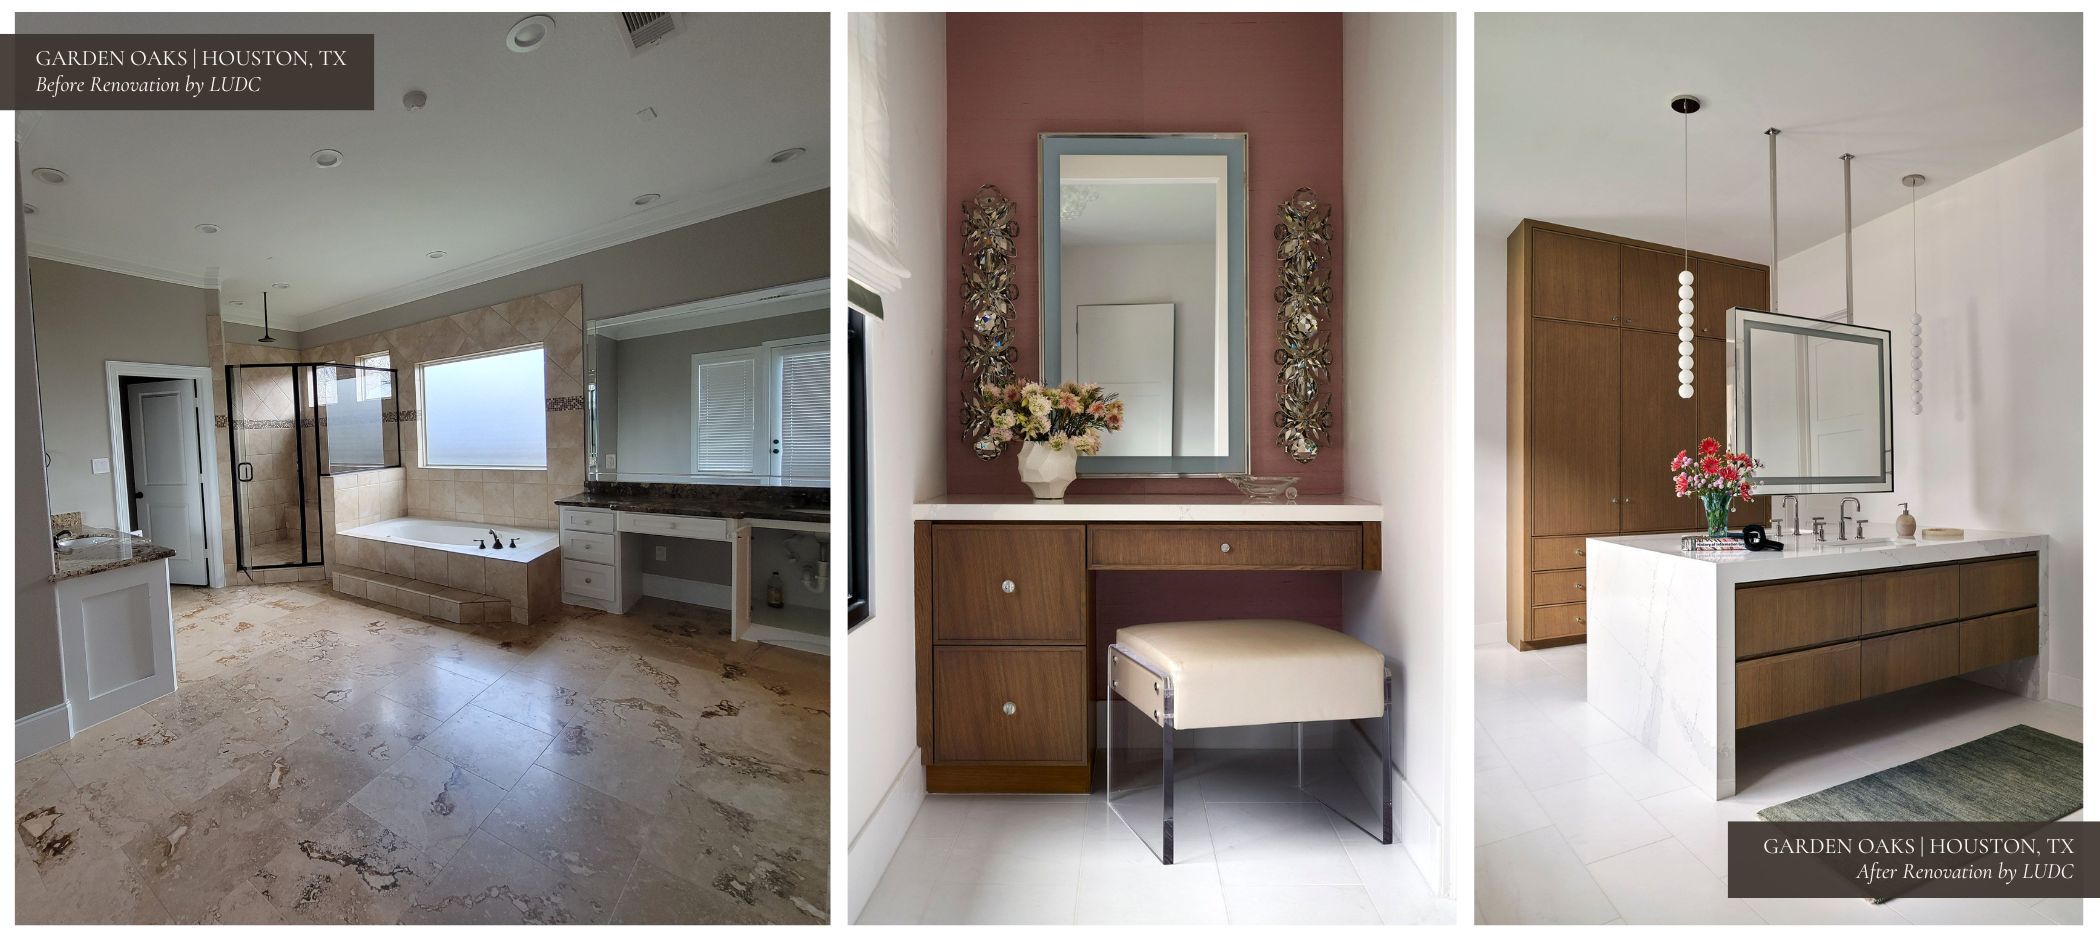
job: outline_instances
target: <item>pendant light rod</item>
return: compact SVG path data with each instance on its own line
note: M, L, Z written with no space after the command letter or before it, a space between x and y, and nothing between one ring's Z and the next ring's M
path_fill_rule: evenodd
M262 337L258 341L262 343L274 343L277 341L270 333L267 303L268 293L266 290L263 294L263 321L264 332Z
M1855 156L1847 153L1840 156L1844 169L1845 260L1845 314L1847 322L1857 322L1857 317L1854 307L1853 270L1853 250L1852 235L1853 231L1852 208L1851 163Z
M1779 207L1777 183L1776 142L1781 130L1769 127L1765 133L1768 138L1768 155L1772 248L1772 260L1769 272L1769 292L1767 304L1771 311L1776 312L1777 308L1779 262Z

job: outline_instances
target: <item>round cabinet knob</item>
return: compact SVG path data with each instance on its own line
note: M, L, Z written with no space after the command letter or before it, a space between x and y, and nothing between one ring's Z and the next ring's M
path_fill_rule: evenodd
M1574 584L1574 588L1578 590L1584 590L1585 588L1583 583L1577 582L1579 583Z
M1230 553L1232 549L1230 543L1221 543L1220 548L1221 553Z
M586 584L591 584L595 582L592 578L587 576L583 579Z
M1001 581L1001 588L1002 592L1010 594L1015 591L1015 585L1011 579Z
M1002 711L1005 715L1011 715L1015 714L1017 708L1013 702L1009 701L1003 704Z
M1581 556L1585 555L1585 550L1582 548L1577 548L1574 552L1577 556Z
M1585 622L1584 617L1578 616L1574 617L1574 621L1579 624Z

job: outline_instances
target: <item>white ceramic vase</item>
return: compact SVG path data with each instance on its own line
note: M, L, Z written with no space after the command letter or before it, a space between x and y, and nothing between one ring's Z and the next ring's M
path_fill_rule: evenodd
M1069 485L1076 477L1077 449L1069 444L1061 451L1052 450L1047 443L1030 441L1022 443L1018 458L1020 479L1030 487L1037 499L1061 499Z

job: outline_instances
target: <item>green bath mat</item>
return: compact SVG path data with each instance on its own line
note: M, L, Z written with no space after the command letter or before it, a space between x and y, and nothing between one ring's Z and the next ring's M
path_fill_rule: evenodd
M1763 809L1757 816L1773 822L1884 821L2050 822L2082 808L2082 743L2024 725L2018 725L1990 735L1832 788Z

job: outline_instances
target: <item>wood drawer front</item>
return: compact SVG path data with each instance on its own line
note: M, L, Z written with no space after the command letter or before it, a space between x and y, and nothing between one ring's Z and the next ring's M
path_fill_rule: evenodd
M729 520L721 518L618 512L617 529L623 532L726 541L731 538Z
M1586 634L1586 605L1582 603L1534 607L1529 612L1531 619L1531 629L1527 640L1536 641Z
M1736 589L1736 655L1741 658L1858 637L1861 633L1860 612L1860 577L1851 576Z
M933 525L932 540L934 641L1086 642L1086 528L1079 525Z
M608 564L614 563L616 559L616 535L571 531L565 531L562 536L562 555L565 560L577 560Z
M1580 569L1532 574L1532 603L1542 605L1582 602L1586 600L1586 570Z
M2017 557L1960 564L1960 615L1964 618L1988 615L2038 604L2039 580L2038 558L2035 554Z
M1313 570L1362 569L1363 533L1361 524L1267 524L1245 525L1213 524L1103 524L1088 526L1088 565L1096 569L1270 569Z
M2038 610L2030 608L1960 623L1960 645L1959 662L1960 674L2038 654L2039 646L2039 623Z
M1861 576L1861 634L1866 635L1935 623L1950 622L1960 617L1960 569L1954 566L1892 571Z
M1583 568L1586 564L1586 537L1532 537L1532 555L1531 570L1536 571L1546 571Z
M563 506L560 510L560 521L562 529L610 533L615 530L615 512L599 509L586 509Z
M1087 722L1086 655L1083 646L937 646L934 652L935 761L944 763L975 762L1083 763L1087 761Z
M562 567L564 591L601 600L613 600L616 580L615 568L609 565L569 560L564 560Z
M1742 662L1737 665L1737 704L1736 727L1741 728L1856 700L1861 697L1861 643L1853 642Z
M1963 671L1959 666L1961 623L1952 623L1864 640L1860 644L1861 671L1860 690L1861 696L1873 696L1957 675Z

